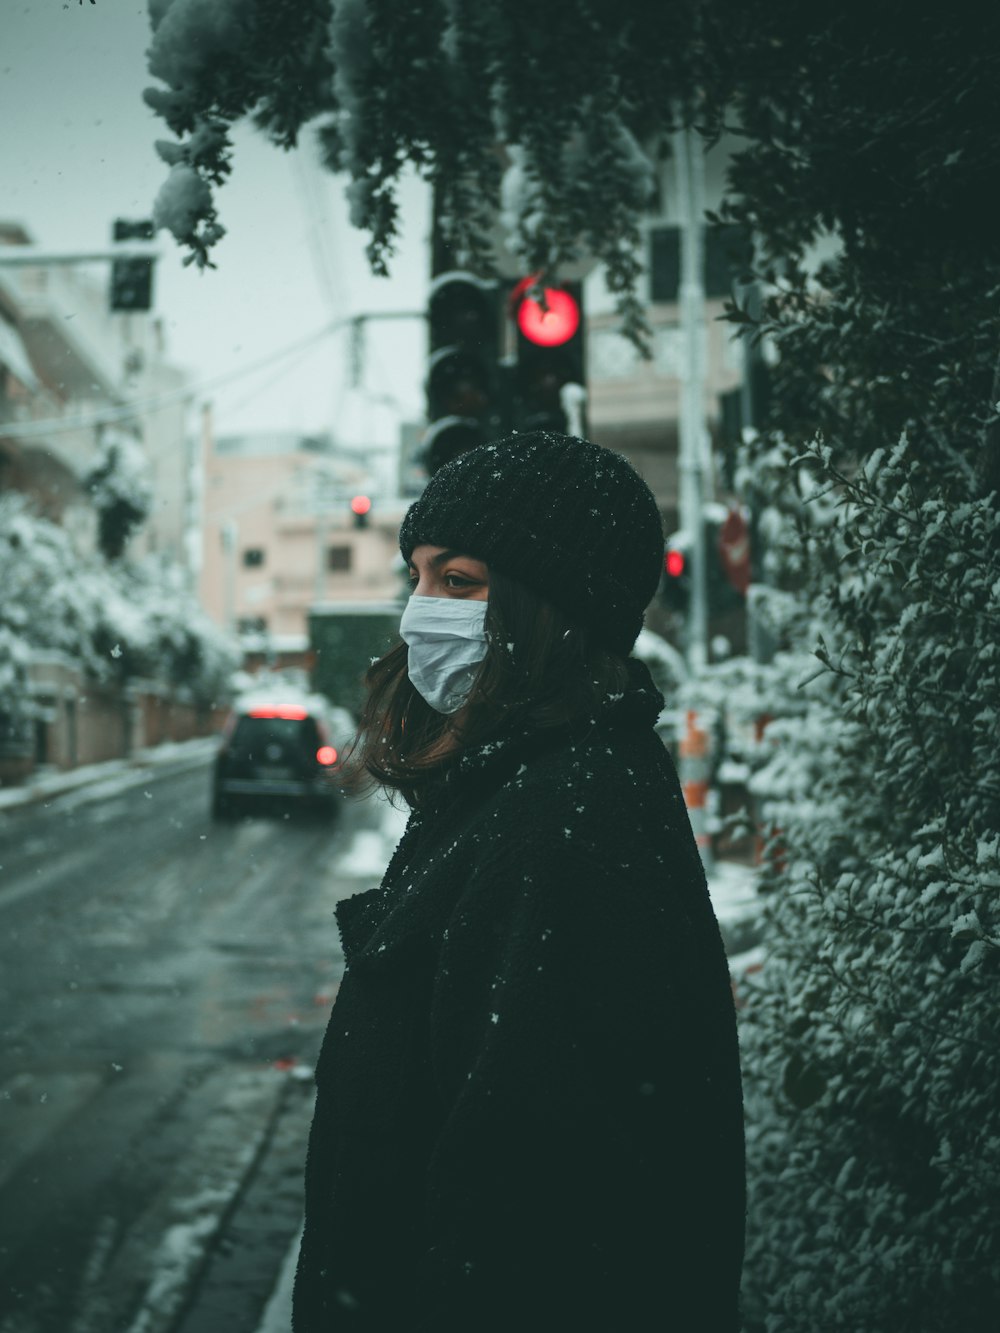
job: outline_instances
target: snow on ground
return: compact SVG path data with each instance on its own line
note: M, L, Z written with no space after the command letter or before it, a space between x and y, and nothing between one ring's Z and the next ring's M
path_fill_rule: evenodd
M374 798L379 808L377 814L375 827L357 831L337 864L337 872L343 876L380 880L385 871L405 828L408 815L406 810L397 808L383 794L377 794Z
M709 893L723 939L731 973L735 977L740 977L748 970L755 970L762 962L760 938L760 902L756 890L759 868L728 861L718 861L708 873Z
M132 757L83 766L67 771L48 769L35 774L25 783L0 790L0 811L58 796L63 798L59 804L65 809L94 800L109 798L142 782L153 768L161 765L194 766L201 764L213 753L218 744L216 736L181 742L171 742L136 751ZM77 793L71 797L65 793Z
M756 912L757 902L756 886L758 871L756 867L728 861L717 861L708 873L709 894L717 917L721 925L730 921L740 920Z

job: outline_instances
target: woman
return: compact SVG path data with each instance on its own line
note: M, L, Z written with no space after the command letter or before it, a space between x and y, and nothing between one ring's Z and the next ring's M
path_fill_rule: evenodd
M743 1144L738 1052L728 971L674 769L653 727L663 703L642 664L628 658L662 569L662 527L652 494L623 457L581 440L537 431L476 448L439 470L406 515L399 540L414 588L401 623L402 644L373 664L354 766L411 804L411 819L380 887L340 903L337 912L347 967L317 1067L318 1097L306 1168L306 1222L295 1289L295 1333L591 1333L724 1333L735 1330L743 1232Z

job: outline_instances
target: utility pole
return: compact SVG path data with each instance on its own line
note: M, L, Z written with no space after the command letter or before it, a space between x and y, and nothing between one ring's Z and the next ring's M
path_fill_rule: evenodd
M705 375L704 341L705 337L704 250L704 171L702 146L697 134L690 126L673 134L673 155L675 163L681 239L679 303L683 352L683 368L679 441L679 501L681 530L689 535L692 571L687 643L688 662L692 675L698 674L707 664L707 571L703 507L710 468L709 439L704 417Z
M224 577L224 619L226 628L231 634L235 634L237 625L236 608L236 573L238 538L238 524L236 519L232 517L226 520L222 528L222 540L225 564Z

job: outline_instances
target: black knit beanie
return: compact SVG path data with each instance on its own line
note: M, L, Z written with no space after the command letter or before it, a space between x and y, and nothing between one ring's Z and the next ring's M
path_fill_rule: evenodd
M592 443L551 431L514 434L464 453L437 471L403 519L399 547L408 562L415 547L426 543L462 551L536 592L613 651L627 657L641 628L644 610L656 591L662 571L663 536L661 519L650 489L623 456Z

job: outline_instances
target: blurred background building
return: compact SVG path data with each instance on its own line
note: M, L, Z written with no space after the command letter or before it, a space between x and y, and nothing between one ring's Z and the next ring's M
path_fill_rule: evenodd
M188 569L187 517L190 511L191 462L187 424L192 399L186 374L169 360L160 320L148 310L121 312L109 309L108 268L74 264L31 247L32 235L23 224L0 221L0 488L29 494L41 513L61 523L84 550L96 544L95 514L86 489L86 478L99 461L107 433L125 434L139 446L152 499L150 514L135 538L133 555L158 552ZM37 262L19 263L21 252L37 257Z
M396 539L404 508L392 482L380 481L376 458L361 446L352 448L335 442L330 434L309 435L275 431L214 437L211 412L206 410L201 430L202 468L200 594L203 606L216 623L239 635L249 664L299 665L307 659L309 610L316 602L390 600L401 593L400 562Z
M660 167L658 200L643 221L642 286L652 335L648 360L619 331L612 295L606 289L599 269L586 281L588 413L594 439L629 456L655 493L669 533L679 526L678 450L682 384L685 365L680 303L682 202L674 157ZM714 463L711 500L732 489L732 457L741 424L741 400L752 362L746 343L722 318L725 304L742 287L738 279L751 254L750 242L733 228L717 227L704 229L704 327L702 351L704 370L702 413ZM704 156L704 205L711 211L720 208L729 149L725 138Z

